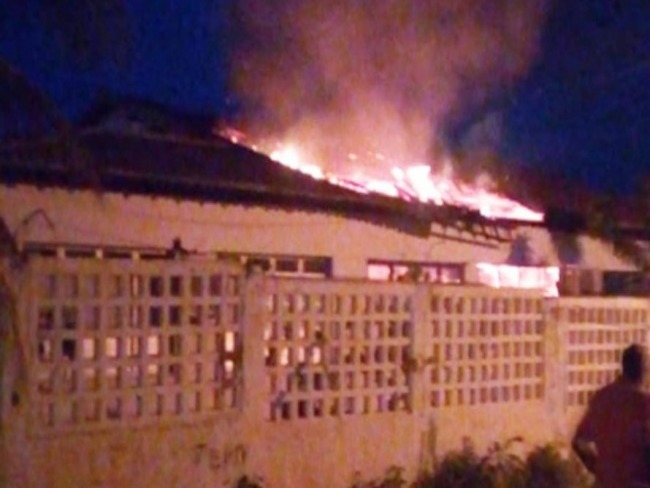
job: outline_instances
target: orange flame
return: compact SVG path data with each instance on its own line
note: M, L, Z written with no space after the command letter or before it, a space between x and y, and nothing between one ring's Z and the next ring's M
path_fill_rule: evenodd
M448 204L462 206L475 210L485 217L492 219L503 218L523 221L540 222L544 220L544 214L529 208L511 199L477 186L472 186L455 181L450 177L443 175L434 175L428 165L421 164L402 167L397 166L384 178L371 177L360 171L344 174L330 173L317 165L308 162L296 145L286 145L269 152L271 159L287 167L315 178L365 194L374 193L396 198L438 205ZM347 159L354 164L360 158L356 153L350 153ZM385 162L386 158L381 154L373 154L377 160Z

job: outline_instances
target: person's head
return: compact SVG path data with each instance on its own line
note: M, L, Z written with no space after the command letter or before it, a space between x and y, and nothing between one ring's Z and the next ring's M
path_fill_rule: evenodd
M623 351L622 362L623 376L627 379L635 383L641 383L644 379L646 367L646 355L645 350L640 344L632 344Z

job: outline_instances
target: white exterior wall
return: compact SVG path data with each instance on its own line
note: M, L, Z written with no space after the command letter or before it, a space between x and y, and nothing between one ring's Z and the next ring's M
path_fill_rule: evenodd
M20 302L16 319L3 317L4 340L0 344L1 399L0 410L0 486L28 488L82 486L105 488L231 487L241 474L262 475L271 487L347 488L358 474L363 479L378 476L393 464L404 467L409 478L432 466L435 458L471 439L482 452L490 443L522 435L528 447L555 440L567 442L592 390L617 372L619 351L632 340L648 345L649 302L645 299L546 299L534 291L493 290L485 287L259 277L245 278L240 269L210 260L130 261L87 259L36 259L24 267L0 268ZM133 338L147 338L153 335L164 338L159 352L142 347L137 355L125 345ZM60 345L74 340L78 347L70 359ZM88 381L87 368L98 370L101 381ZM163 366L161 377L149 378L151 366ZM115 309L130 311L124 321L115 321ZM229 332L237 334L234 349L225 338ZM181 363L183 373L177 377L170 366ZM196 364L203 364L204 375L194 375ZM182 346L172 346L172 337L182 337ZM234 363L234 375L227 375L229 361ZM90 340L96 345L90 350L81 346ZM131 375L134 367L148 378ZM120 367L119 381L111 374ZM234 397L233 403L215 400ZM140 306L144 314L130 313Z
M175 238L181 238L184 247L190 251L312 255L324 255L333 257L334 275L338 277L366 277L367 259L375 259L466 263L483 262L498 264L505 263L510 251L510 245L502 243L473 244L436 236L420 238L385 227L317 212L291 211L208 203L204 204L178 201L170 199L93 193L88 191L42 190L26 186L0 187L0 216L12 231L21 227L20 223L32 212L38 209L43 210L52 223L52 228L40 217L34 218L17 233L20 240L104 246L169 247ZM583 252L583 266L602 269L627 270L633 268L615 256L606 245L585 236L578 239ZM543 228L521 228L517 233L527 235L535 258L550 266L560 264L548 234ZM444 229L432 229L442 234Z
M564 436L572 433L593 392L620 374L620 363L622 350L633 342L646 346L650 344L650 300L642 298L619 297L607 299L584 297L562 299L553 303L550 312L555 322L561 348L557 353L563 360L558 362L560 382L557 387L565 393L558 398L565 413L563 430Z

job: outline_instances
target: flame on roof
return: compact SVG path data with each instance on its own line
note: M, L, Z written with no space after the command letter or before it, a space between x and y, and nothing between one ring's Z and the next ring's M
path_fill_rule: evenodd
M384 175L372 175L359 164L362 157L356 153L347 154L349 172L328 172L318 165L310 162L295 144L280 145L268 153L270 158L282 165L320 180L325 180L333 184L364 194L379 194L408 201L416 201L438 205L456 205L477 211L488 219L507 219L534 222L544 221L544 214L527 207L516 201L477 185L469 185L455 180L449 175L432 173L431 167L425 164L403 165L393 165L391 170ZM380 153L369 153L369 156L384 165L388 164L389 159Z

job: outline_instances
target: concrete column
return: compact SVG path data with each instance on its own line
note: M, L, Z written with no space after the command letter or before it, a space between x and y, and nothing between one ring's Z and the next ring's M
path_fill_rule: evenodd
M411 341L412 361L408 366L408 370L410 389L410 402L413 412L418 413L423 412L426 408L427 404L424 372L427 358L432 354L428 349L430 343L428 331L430 333L429 319L427 307L428 301L428 285L424 284L419 284L414 287L414 292L412 296L412 314Z
M429 408L427 380L431 365L431 329L429 308L430 284L419 284L414 287L414 292L412 296L412 324L411 337L412 363L409 370L410 390L413 419L419 439L418 472L429 472L434 468L436 451L436 423L434 411Z
M26 430L33 407L29 404L30 396L27 370L31 355L27 349L30 335L30 298L33 293L33 284L30 278L30 267L24 266L16 267L8 261L3 261L0 265L0 336L0 482L0 488L27 485L27 481L29 461L28 456L29 449Z
M262 472L264 467L260 451L260 441L263 437L267 422L266 418L268 414L270 393L266 378L264 348L264 329L267 322L268 312L266 306L272 279L266 279L260 274L254 274L245 281L244 290L244 310L242 322L243 372L243 389L240 401L240 406L243 417L245 436L249 444L247 468L252 476Z
M545 305L543 319L544 327L543 338L545 346L545 396L550 425L553 430L552 435L559 439L567 439L567 420L566 416L567 406L566 394L567 390L567 375L566 366L567 360L566 335L566 326L561 316L563 312L557 299L548 299Z

